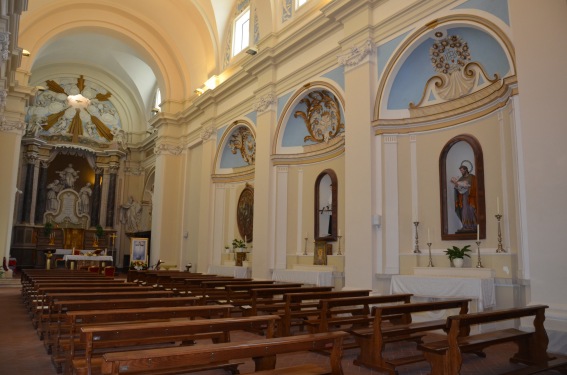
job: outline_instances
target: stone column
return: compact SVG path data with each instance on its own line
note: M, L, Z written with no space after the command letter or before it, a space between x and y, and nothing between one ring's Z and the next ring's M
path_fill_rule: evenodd
M117 175L119 166L114 164L110 166L109 173L110 171L109 180L109 186L107 199L106 222L106 227L110 228L114 228L114 215L115 203L116 189Z
M38 180L37 195L35 214L35 224L38 225L43 224L43 217L46 210L46 198L47 192L46 188L47 184L47 169L49 164L44 161L40 161L40 168Z
M27 163L26 168L26 173L24 187L23 205L20 218L20 223L32 223L31 218L31 213L33 194L34 174L35 170L35 166L38 159L38 153L32 152L25 155Z

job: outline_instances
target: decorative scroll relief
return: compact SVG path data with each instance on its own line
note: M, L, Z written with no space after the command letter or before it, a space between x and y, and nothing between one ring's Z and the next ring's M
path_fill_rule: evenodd
M356 66L359 64L368 56L374 51L374 43L370 40L366 40L362 45L358 46L353 46L349 51L344 54L338 56L338 64L350 67Z
M253 106L253 110L257 112L264 112L268 110L272 105L276 103L276 98L274 94L270 93L260 98Z
M467 42L457 35L445 36L443 32L436 32L435 35L439 39L433 43L430 49L430 60L434 69L438 74L430 78L426 83L422 97L418 104L409 103L410 109L432 105L447 101L455 100L478 90L492 83L496 82L499 78L496 73L491 80L487 74L479 63L471 61L471 54Z
M0 118L0 132L9 132L18 134L23 136L25 132L26 126L24 122L20 121L9 121L4 118Z
M7 90L0 90L0 111L4 111L6 104L6 99L8 95Z
M140 176L143 172L143 168L139 167L126 167L125 170L125 174L127 175L131 175Z
M232 154L240 153L245 162L249 165L253 165L255 162L256 144L254 136L251 132L247 127L241 126L234 131L229 141L229 146Z
M184 148L181 146L166 144L158 144L154 149L154 153L157 155L172 155L177 156L181 154L183 152Z
M10 33L8 32L0 32L0 41L1 55L2 61L7 61L9 58L10 53L9 48L9 44L10 40L9 39Z
M307 107L307 112L296 111L293 117L302 117L310 134L304 138L304 142L311 141L318 143L327 142L336 137L344 127L338 99L325 90L319 90L308 93L306 97L301 100L300 103L305 103Z
M200 136L202 141L204 142L210 139L214 132L214 130L212 126L208 126L202 128Z

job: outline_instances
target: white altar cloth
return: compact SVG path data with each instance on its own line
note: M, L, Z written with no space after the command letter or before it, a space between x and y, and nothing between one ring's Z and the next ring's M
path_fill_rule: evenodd
M208 269L208 274L212 274L222 276L232 276L236 278L251 278L251 270L249 267L237 266L229 266L215 265L211 265Z
M391 294L410 293L418 297L441 298L470 298L477 301L477 311L482 311L486 308L492 307L496 305L495 289L494 278L454 277L441 277L427 276L405 275L393 275L391 281L391 286L390 290Z
M292 282L308 284L319 286L334 286L333 277L333 271L307 271L291 269L273 269L272 280L282 282Z
M112 262L113 260L112 256L97 256L75 255L64 255L63 259L64 259L65 262L70 261L95 261L108 262Z

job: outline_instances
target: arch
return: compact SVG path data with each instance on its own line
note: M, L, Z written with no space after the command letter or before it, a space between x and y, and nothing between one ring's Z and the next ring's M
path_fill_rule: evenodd
M437 19L426 24L409 34L390 58L383 71L383 77L379 83L374 109L374 119L372 123L376 130L377 134L386 133L407 133L418 130L428 130L440 128L464 122L463 116L468 115L467 121L480 117L501 107L505 104L506 98L515 93L516 78L515 53L512 43L506 33L491 21L474 15L456 14ZM509 68L505 76L496 76L495 80L487 76L483 78L483 90L478 90L464 94L458 97L445 100L440 100L436 103L418 108L408 102L408 108L397 110L389 109L387 101L391 99L391 91L398 74L412 53L419 48L424 48L427 39L435 39L435 35L440 32L456 28L475 30L482 33L495 42L503 52L503 58L507 61ZM469 64L462 69L468 74L472 68L475 74L484 74L479 64ZM439 87L440 83L432 81L428 84ZM424 84L422 97L426 95L426 85ZM450 101L451 105L444 104Z
M256 135L255 128L250 121L243 119L239 119L230 124L225 131L218 145L214 160L214 166L215 174L220 175L230 175L234 177L236 176L247 177L254 171L254 163L231 167L222 167L223 157L228 151L235 155L236 151L229 151L230 147L229 144L233 136L239 129L243 128L251 134L255 143ZM255 149L254 151L254 158L255 156Z
M476 240L478 224L480 238L486 238L486 222L483 151L479 141L473 136L469 134L463 134L454 137L447 142L440 153L439 160L440 199L442 240ZM451 177L454 175L447 165L458 167L463 175L459 177ZM463 183L462 190L459 186L462 179ZM451 200L451 189L455 194ZM467 209L472 216L467 217Z
M272 151L272 154L277 157L287 154L310 156L311 157L325 153L331 150L343 152L344 143L341 135L344 130L344 121L345 101L340 89L332 83L321 80L308 83L299 88L289 99L283 108L282 113L279 118L275 133ZM306 98L309 94L319 90L329 92L337 101L342 121L339 121L342 127L338 128L334 137L323 144L319 144L311 141L308 145L287 147L283 145L284 135L292 117L298 118L296 108L304 98ZM304 136L308 136L308 131L306 131ZM303 120L297 119L298 122Z

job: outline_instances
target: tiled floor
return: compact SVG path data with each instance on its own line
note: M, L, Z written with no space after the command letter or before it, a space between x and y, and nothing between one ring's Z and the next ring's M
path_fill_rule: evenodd
M2 325L0 329L0 374L29 375L52 375L56 373L42 344L35 332L21 302L19 283L9 284L5 282L0 282L0 321ZM470 354L466 355L462 375L482 375L499 374L522 366L510 364L506 359L514 352L514 345L506 344L488 348L486 359ZM277 361L278 366L286 366L305 363L319 363L327 367L329 358L320 354L308 352L279 355ZM342 363L345 375L361 375L380 374L380 372L353 365L353 360L357 354L357 349L349 349L344 352ZM399 374L415 375L420 374L428 374L429 366L425 362L399 367ZM402 353L415 351L415 344L408 343L388 346L388 356L397 356ZM246 332L240 332L232 336L233 341L252 339L258 339L256 335ZM239 368L243 374L253 371L253 360L246 360ZM223 375L228 374L221 370L200 372L201 375ZM548 374L558 374L551 370Z

